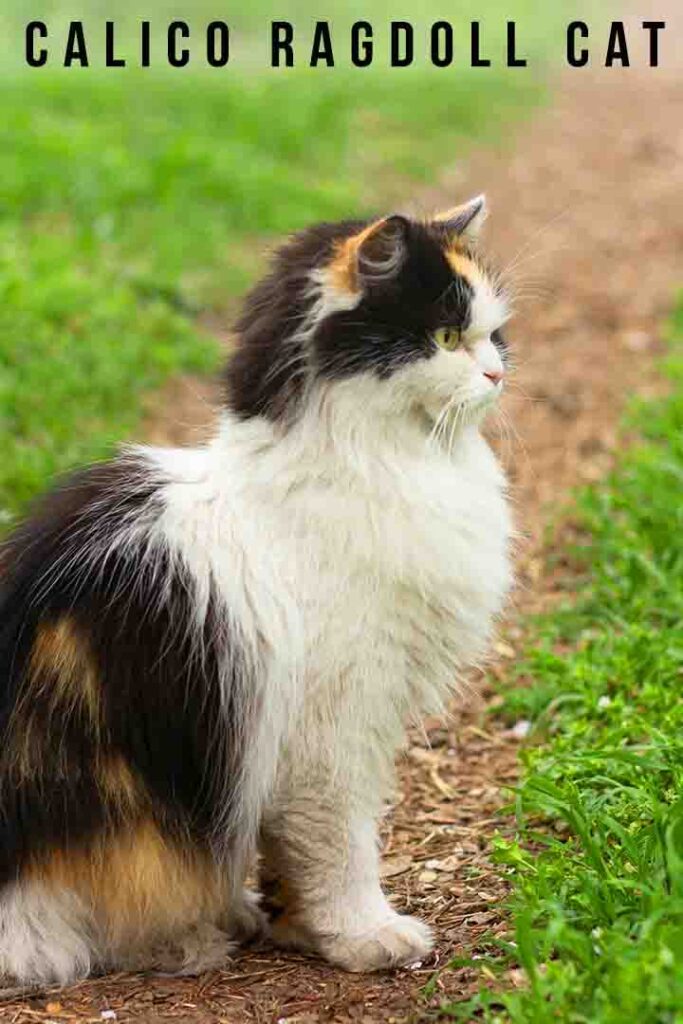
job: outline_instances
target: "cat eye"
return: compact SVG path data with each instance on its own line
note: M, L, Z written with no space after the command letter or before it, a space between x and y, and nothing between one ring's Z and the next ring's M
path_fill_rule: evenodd
M459 329L443 327L445 328L438 328L434 333L434 339L439 346L448 351L452 351L457 348L461 341L462 333Z

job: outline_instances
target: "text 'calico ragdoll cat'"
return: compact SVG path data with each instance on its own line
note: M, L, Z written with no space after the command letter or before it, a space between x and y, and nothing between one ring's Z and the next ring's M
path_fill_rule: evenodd
M475 237L485 209L480 198L428 222L401 217L315 226L294 237L275 254L270 272L247 299L225 380L225 409L213 441L199 449L128 448L117 460L75 474L17 530L3 550L0 601L0 975L24 983L72 980L94 970L136 968L195 971L222 963L237 941L262 927L264 917L243 882L259 850L263 876L278 886L285 910L267 925L275 942L315 951L348 970L373 970L409 962L429 952L433 938L423 922L395 913L380 889L377 822L392 784L393 763L408 715L442 708L468 667L480 658L509 585L509 520L503 476L478 427L503 385L505 299L476 254Z

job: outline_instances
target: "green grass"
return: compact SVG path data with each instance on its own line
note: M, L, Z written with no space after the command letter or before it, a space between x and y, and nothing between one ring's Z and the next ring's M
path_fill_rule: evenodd
M538 744L524 751L523 779L515 798L519 829L516 839L497 839L495 858L511 876L514 943L490 948L486 966L502 973L513 963L523 966L527 987L506 993L487 987L467 1003L444 1007L444 1017L524 1024L558 1021L574 1024L677 1024L683 1020L683 506L683 301L675 317L673 353L665 366L672 385L669 397L640 404L631 418L646 440L626 454L606 485L592 487L580 497L578 513L586 539L577 554L587 574L578 587L589 592L572 608L539 621L537 642L518 670L537 682L507 694L508 715L533 719Z
M455 161L472 141L505 136L509 123L541 95L534 71L436 72L423 66L395 73L384 70L256 72L253 59L221 71L43 69L34 71L16 67L26 15L18 0L9 0L0 14L2 38L15 55L0 66L3 106L0 122L0 432L0 531L59 471L107 453L113 442L136 432L145 395L174 373L213 370L219 358L218 347L196 324L201 311L227 316L237 295L258 273L266 243L310 221L383 209ZM243 51L281 11L267 0L260 0L232 18ZM531 0L516 3L522 34L534 52L542 52L560 15L540 17ZM139 15L129 2L104 11L98 0L85 0L79 12L88 27L113 16L126 29ZM43 3L30 16L47 19L55 46L68 11L60 2ZM493 55L500 54L500 35L510 11L493 4L486 18L499 26L488 38ZM336 3L329 12L341 30L357 13L353 4ZM157 0L144 14L160 25L170 12ZM302 0L296 10L298 24L309 25L315 8ZM401 17L401 11L380 2L372 18ZM439 15L437 0L428 0L421 11L423 22ZM194 24L210 13L198 4L191 11ZM464 3L449 16L472 14Z

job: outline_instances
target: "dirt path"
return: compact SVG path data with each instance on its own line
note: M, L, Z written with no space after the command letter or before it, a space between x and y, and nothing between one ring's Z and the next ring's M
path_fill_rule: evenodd
M599 478L610 464L618 415L629 395L657 387L651 364L661 345L657 332L681 278L683 239L681 68L648 71L573 72L564 77L554 103L516 135L514 151L479 152L440 183L420 204L428 209L485 189L493 209L489 238L505 264L519 250L520 314L509 331L519 368L504 407L517 436L497 442L513 483L521 541L517 601L497 648L495 672L503 675L521 635L519 613L537 609L567 590L561 563L547 567L541 545L543 526L577 483ZM386 826L385 877L396 904L433 922L439 937L437 955L413 970L362 978L344 974L322 964L261 949L247 952L226 970L195 979L106 978L49 996L0 1006L0 1021L21 1024L49 1020L102 1020L101 1011L111 1007L119 1021L243 1022L410 1021L417 1014L418 991L434 970L488 929L502 935L507 925L499 905L506 887L486 856L492 832L507 826L495 813L501 802L500 787L514 781L519 738L490 719L481 719L481 705L455 714L452 723L427 722L424 733L414 734L400 770L400 796ZM168 431L168 418L157 419L149 433L178 440L202 429L211 392L193 381L175 384L169 408L183 427ZM445 973L434 1001L463 994L473 982L466 968ZM669 25L668 36L681 39L681 26Z

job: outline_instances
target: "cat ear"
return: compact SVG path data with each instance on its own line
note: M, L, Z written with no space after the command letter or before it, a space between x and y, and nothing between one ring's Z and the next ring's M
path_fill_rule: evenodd
M404 216L392 215L372 224L357 236L356 254L357 272L360 280L369 284L382 282L391 279L398 273L406 258L409 229L409 222Z
M488 214L488 210L485 196L481 194L461 205L448 210L441 214L437 215L434 219L440 228L449 234L463 238L468 241L476 241L479 235L482 226Z

